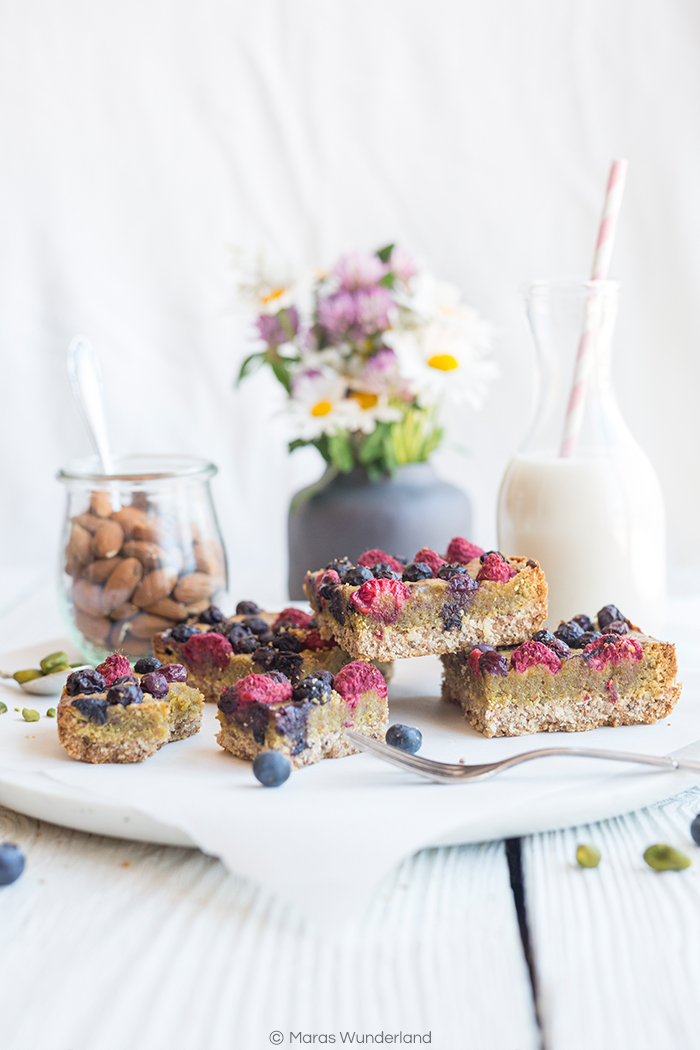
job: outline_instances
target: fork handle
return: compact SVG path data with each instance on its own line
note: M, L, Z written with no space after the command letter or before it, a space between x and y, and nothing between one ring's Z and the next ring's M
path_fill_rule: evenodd
M655 756L651 755L617 751L567 747L565 748L546 748L523 753L504 760L498 763L500 769L505 769L530 760L542 757L586 757L648 765L672 769L684 769L700 771L700 762L694 762L687 760L678 760L668 756Z

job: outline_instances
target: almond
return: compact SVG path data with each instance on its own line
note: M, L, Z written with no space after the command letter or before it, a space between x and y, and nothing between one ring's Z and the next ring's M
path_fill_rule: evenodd
M90 509L91 513L101 518L109 518L112 512L111 499L109 493L101 491L95 491L91 493Z
M85 578L93 583L104 584L119 563L123 560L119 558L106 558L94 561L88 565L84 572Z
M197 615L209 607L211 603L209 597L196 602L188 604L186 608L188 616Z
M106 520L100 526L95 533L93 540L93 551L96 558L100 559L104 558L109 559L115 557L119 552L124 541L124 533L119 523L113 520Z
M180 578L173 592L175 599L189 605L211 596L217 588L217 583L209 574L201 572L193 572Z
M141 612L130 622L129 627L130 633L136 638L141 638L150 640L154 634L166 630L172 626L172 620L157 616L151 615L145 612Z
M122 528L126 539L132 539L134 527L138 523L142 523L148 520L148 515L143 511L133 506L127 506L111 514L111 519L118 522Z
M84 612L78 608L74 608L74 614L75 622L78 628L85 637L94 642L99 643L103 643L109 634L112 625L110 621L103 617L94 617Z
M130 602L126 602L114 609L109 614L109 618L113 621L125 620L130 619L138 614L140 610L136 605Z
M147 541L130 540L124 544L122 553L127 557L136 557L142 564L146 573L150 572L167 564L168 557L164 549L155 543Z
M103 601L103 590L101 586L90 582L84 579L79 579L75 581L73 588L73 600L77 608L92 616L98 617L102 615Z
M103 519L89 513L85 513L75 516L72 520L73 522L78 524L87 529L93 535L103 523Z
M133 602L143 608L148 608L161 599L169 595L177 579L177 574L174 570L167 568L161 568L149 573L145 576L133 595Z
M66 557L67 565L74 567L80 567L86 565L91 559L91 554L92 538L90 532L79 524L72 522L70 534L66 549ZM72 575L75 574L68 569L69 573Z
M146 608L146 612L150 613L156 616L161 616L171 620L177 621L186 620L188 611L184 604L178 602L168 597L166 597Z
M109 577L105 585L103 601L103 612L108 613L129 600L142 578L143 570L140 562L134 558L127 558L120 562Z
M132 534L134 540L157 543L161 542L165 531L162 522L152 516L148 516L145 521L136 521L133 526Z

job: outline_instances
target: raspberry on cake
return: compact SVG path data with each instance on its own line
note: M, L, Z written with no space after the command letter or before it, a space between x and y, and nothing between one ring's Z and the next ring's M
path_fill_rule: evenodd
M343 667L335 677L327 671L313 672L293 683L282 673L273 671L266 674L251 674L224 688L219 699L217 717L222 727L216 741L236 757L252 760L262 750L277 749L288 756L294 769L326 758L339 758L357 752L345 739L345 729L352 728L375 739L383 740L388 724L387 688L383 675L372 664L353 662Z
M357 566L336 560L323 569L307 574L304 586L323 637L332 638L354 658L388 660L413 656L456 652L471 644L514 644L525 640L544 623L547 613L547 587L543 572L534 559L508 558L496 551L486 552L462 537L452 538L445 557L425 547L405 566L382 551L372 550L359 557Z
M625 619L615 606L607 606L598 613L598 630L591 619L582 615L560 624L554 633L543 629L517 647L476 646L459 653L443 655L443 699L460 705L467 720L487 736L511 736L537 732L578 731L597 727L652 723L669 714L680 696L681 684L676 681L677 667L674 645L647 636Z
M134 672L121 654L112 654L98 668L76 671L68 677L57 711L58 739L71 756L81 761L92 763L127 763L141 761L153 754L164 744L190 736L200 730L204 699L199 691L188 685L186 669L180 664L162 664L155 658L144 658L136 662ZM116 670L127 672L114 678Z
M187 667L190 683L201 691L206 700L217 703L223 688L252 673L279 671L292 681L319 669L335 674L352 658L330 638L322 636L310 612L291 607L283 609L280 613L265 613L253 602L239 602L235 616L226 617L217 609L206 610L196 622L177 625L170 630L153 636L153 647L156 657L162 661L177 660ZM390 678L391 668L384 665L383 672Z

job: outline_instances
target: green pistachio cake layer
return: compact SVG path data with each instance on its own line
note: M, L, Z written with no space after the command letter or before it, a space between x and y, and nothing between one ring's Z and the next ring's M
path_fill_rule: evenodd
M149 700L126 707L116 704L108 706L105 724L97 723L80 711L73 703L76 699L92 699L92 697L69 697L64 693L58 706L57 715L59 740L70 755L77 760L90 763L126 763L139 762L150 756L170 740L169 705L165 700Z
M505 580L476 580L482 565L477 557L465 566L469 587L463 588L463 580L434 578L411 582L377 579L355 586L341 582L328 584L324 570L307 575L304 586L323 636L332 638L354 658L391 660L415 656L456 652L467 645L483 642L494 644L514 644L526 639L543 624L547 615L547 588L544 575L538 563L530 559L511 558L506 561L514 571L512 578Z
M475 649L442 656L444 672L442 688L443 699L460 705L467 720L487 736L512 736L539 732L584 731L597 727L653 723L670 714L680 696L681 684L676 681L677 666L674 646L632 630L624 639L608 635L560 660L556 656L548 662L529 662L539 643L530 641L519 647L500 647L491 654L481 654Z

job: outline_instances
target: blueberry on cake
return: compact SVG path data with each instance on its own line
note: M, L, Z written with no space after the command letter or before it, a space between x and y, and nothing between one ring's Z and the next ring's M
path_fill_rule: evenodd
M470 644L515 644L525 640L544 623L547 613L547 584L539 564L531 559L508 557L496 551L486 552L459 536L452 540L444 557L424 547L408 565L380 550L366 551L353 566L346 558L329 563L324 570L308 573L304 585L323 637L332 638L354 658L389 660L407 657L455 652Z
M443 699L460 705L467 720L487 736L512 736L536 732L581 731L597 727L652 723L670 714L681 693L674 645L649 637L631 623L615 606L605 606L598 614L595 622L583 614L561 623L555 632L540 630L519 646L494 646L483 644L467 647L464 651L443 656Z
M219 699L217 717L221 725L216 742L236 757L251 760L262 750L275 749L287 754L294 769L326 758L338 758L357 752L345 739L345 729L351 728L375 739L383 740L388 724L387 688L383 675L371 664L357 661L346 664L334 677L329 671L316 671L293 682L283 673L276 671L251 674L224 688Z
M98 668L78 670L68 677L57 711L59 741L73 758L90 763L127 763L141 761L153 754L164 744L192 735L200 730L204 699L198 690L188 685L186 668L178 664L163 664L155 658L140 658L132 671L128 660L120 654L111 654Z
M264 612L253 602L245 601L238 604L235 616L227 617L216 607L208 608L196 621L175 625L172 629L153 636L153 652L161 661L176 660L187 668L189 682L201 691L207 701L218 702L222 689L248 675L279 671L292 682L314 671L323 670L335 674L352 659L330 638L323 638L311 614L296 608L285 608L278 614ZM385 664L381 669L388 680L392 670Z

